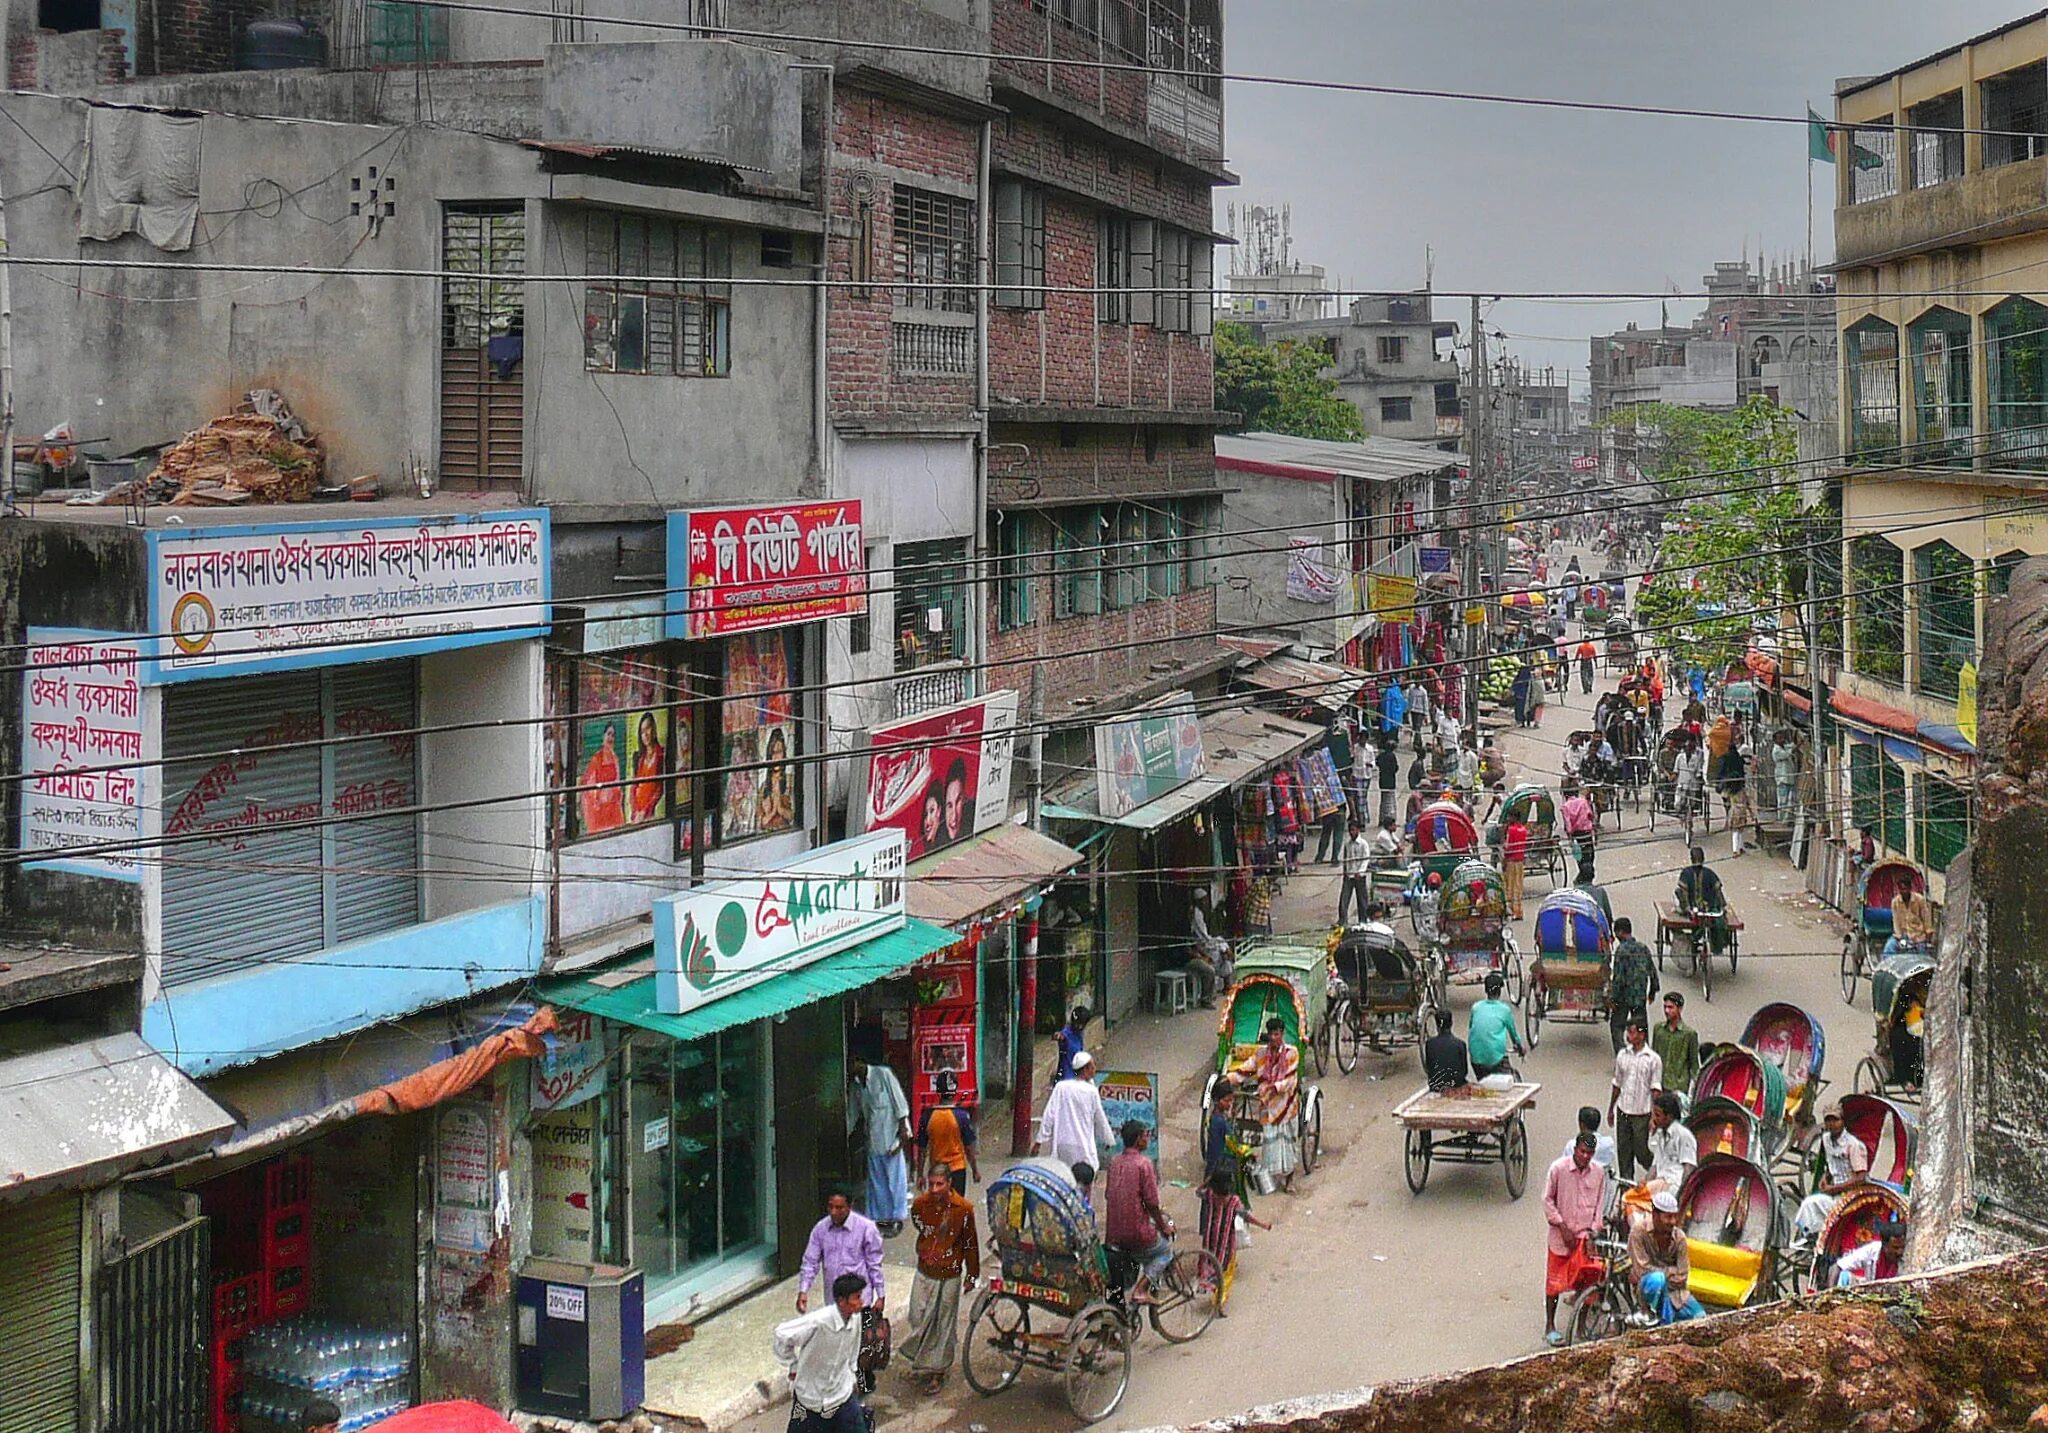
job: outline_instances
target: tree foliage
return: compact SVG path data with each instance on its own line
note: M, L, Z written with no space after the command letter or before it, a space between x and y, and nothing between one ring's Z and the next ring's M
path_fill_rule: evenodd
M1758 396L1730 414L1647 404L1629 414L1638 440L1638 467L1674 505L1664 515L1679 526L1660 539L1655 576L1636 604L1638 612L1679 660L1714 670L1742 657L1759 617L1804 596L1806 566L1800 555L1779 550L1802 542L1807 528L1795 475L1797 437L1791 413Z
M1223 324L1215 331L1214 360L1217 407L1243 414L1242 429L1337 441L1356 441L1366 436L1359 412L1339 396L1336 383L1320 375L1326 359L1319 349L1288 340L1261 346L1243 325Z

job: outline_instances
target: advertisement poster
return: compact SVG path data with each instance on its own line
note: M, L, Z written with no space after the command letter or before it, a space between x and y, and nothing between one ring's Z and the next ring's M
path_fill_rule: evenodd
M1286 596L1295 600L1317 603L1331 603L1335 600L1339 584L1337 575L1327 556L1327 546L1311 538L1291 536L1289 540L1288 566L1285 588Z
M816 850L774 872L698 888L653 903L657 1009L666 1014L682 1014L786 972L905 926L906 843L901 831L872 833Z
M1404 623L1413 620L1417 589L1416 579L1409 577L1383 576L1375 575L1368 579L1368 606L1375 617L1385 622Z
M593 1015L564 1008L557 1011L557 1031L544 1054L530 1062L532 1075L531 1102L534 1111L566 1109L582 1104L606 1090L608 1071L605 1045Z
M668 634L675 639L695 640L835 617L859 615L867 608L861 504L857 499L830 502L670 513L668 533L668 586L683 608L668 613Z
M1016 691L1002 691L972 702L877 727L866 734L869 759L857 772L850 810L860 813L859 830L896 829L906 834L911 861L1003 823L1008 818L1013 744L1019 701Z
M1126 1121L1135 1120L1147 1127L1151 1136L1147 1152L1156 1169L1160 1160L1159 1080L1158 1073L1128 1072L1107 1072L1097 1076L1096 1081L1109 1125L1113 1131L1120 1131ZM1116 1147L1104 1149L1098 1168L1106 1168L1108 1161L1121 1152L1120 1142Z
M1095 730L1098 786L1098 809L1104 817L1117 818L1207 773L1201 728L1192 696L1182 691L1140 716L1098 725Z
M407 518L368 518L274 526L148 531L151 573L149 631L158 634L148 680L165 681L363 660L368 645L380 659L442 648L543 636L549 628L549 518L542 510Z
M577 678L576 769L578 836L588 837L662 820L667 816L667 775L670 769L668 669L662 664L644 657L583 662ZM642 779L623 785L629 775Z
M454 1103L443 1106L438 1120L435 1162L435 1245L442 1249L467 1253L483 1253L491 1246L491 1177L495 1162L488 1111L473 1104Z
M726 643L723 762L728 769L723 779L722 838L727 841L792 829L799 819L799 775L791 760L798 753L797 698L792 690L799 667L794 654L795 636L776 632L736 638Z
M1446 574L1452 572L1452 552L1449 548L1423 546L1419 552L1419 568L1423 573L1436 574Z
M140 677L141 642L114 635L31 626L22 685L21 820L19 846L24 853L47 853L27 865L138 882L142 871L133 849L66 858L62 851L141 838L137 764L143 756L143 722Z
M592 1194L595 1159L595 1106L587 1104L575 1108L558 1110L535 1121L532 1134L533 1168L532 1240L535 1254L561 1259L588 1260L594 1256Z

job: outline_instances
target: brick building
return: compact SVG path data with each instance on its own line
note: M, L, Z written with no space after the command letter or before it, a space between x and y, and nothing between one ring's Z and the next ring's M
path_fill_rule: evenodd
M1116 0L1089 7L995 0L991 23L997 56L990 73L992 95L1007 113L995 129L991 161L994 281L989 329L990 451L988 538L1001 577L989 617L989 686L1028 689L1039 664L1049 720L1130 705L1165 690L1199 685L1233 656L1217 645L1215 536L1220 524L1211 343L1214 187L1232 181L1222 162L1221 7L1215 0ZM1049 763L1082 758L1079 751L1049 753Z

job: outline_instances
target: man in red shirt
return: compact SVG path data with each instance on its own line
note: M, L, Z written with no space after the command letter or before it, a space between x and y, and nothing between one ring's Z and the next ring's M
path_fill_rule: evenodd
M1506 897L1513 919L1523 919L1523 906L1525 865L1530 839L1530 829L1518 815L1509 821L1503 836L1503 875Z
M1123 1151L1111 1161L1106 1172L1106 1196L1105 1241L1108 1247L1129 1256L1139 1264L1142 1272L1131 1293L1134 1303L1151 1303L1150 1280L1163 1272L1172 1261L1175 1228L1160 1206L1157 1172L1146 1153L1149 1135L1145 1126L1136 1120L1127 1120L1120 1130Z

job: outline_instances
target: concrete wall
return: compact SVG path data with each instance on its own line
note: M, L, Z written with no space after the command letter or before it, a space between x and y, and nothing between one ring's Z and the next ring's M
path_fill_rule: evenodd
M538 58L489 66L440 67L421 74L421 83L394 83L391 72L315 70L231 71L139 80L93 91L93 97L114 102L162 106L238 115L305 118L352 124L429 124L506 138L538 137L542 102L542 76Z
M1337 495L1331 484L1243 472L1232 472L1232 488L1223 499L1223 530L1260 532L1240 545L1258 550L1230 564L1228 581L1217 590L1219 621L1234 634L1247 630L1303 645L1317 654L1335 649L1338 602L1314 603L1288 597L1286 590L1290 554L1285 550L1291 537L1320 536L1326 544L1315 553L1341 577L1349 552L1338 544Z
M545 844L545 802L536 795L546 783L541 716L542 647L538 641L472 647L425 656L419 663L420 723L426 728L466 722L503 721L499 727L424 734L419 743L420 789L428 803L463 803L496 797L525 797L433 812L422 817L423 914L428 920L512 899L540 872L540 854Z

